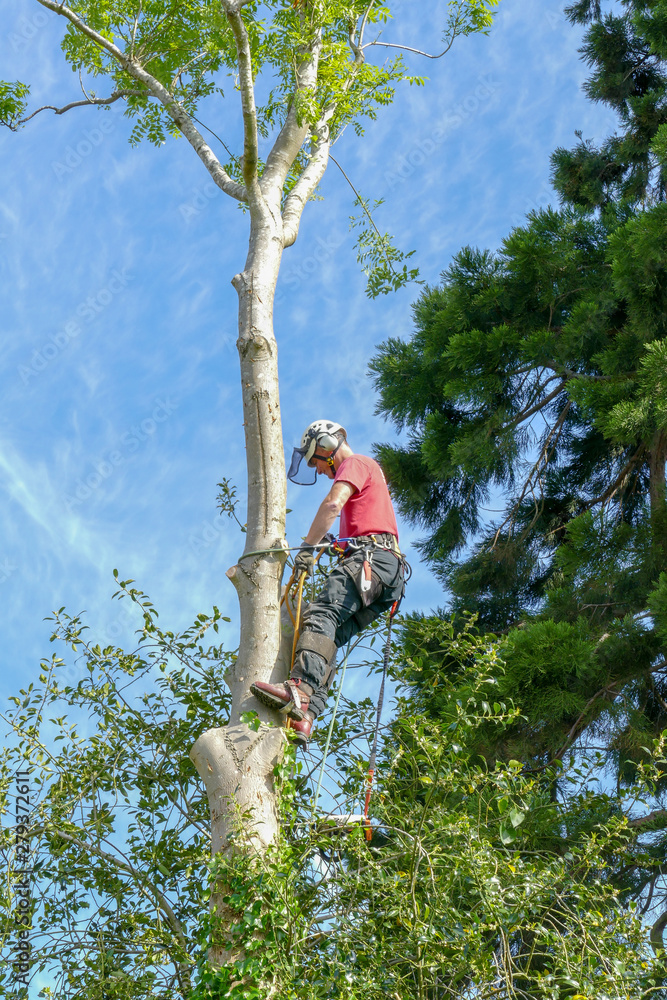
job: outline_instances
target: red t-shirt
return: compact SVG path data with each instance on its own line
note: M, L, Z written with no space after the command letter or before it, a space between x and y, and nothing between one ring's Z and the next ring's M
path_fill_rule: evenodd
M343 507L340 516L340 539L372 534L389 533L398 538L398 531L395 515L384 475L378 463L369 457L356 454L345 459L336 472L334 482L341 481L348 483L354 491Z

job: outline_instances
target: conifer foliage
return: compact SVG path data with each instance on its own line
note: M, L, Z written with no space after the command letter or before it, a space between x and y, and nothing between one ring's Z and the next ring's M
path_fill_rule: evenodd
M425 530L420 549L450 589L454 613L475 612L484 627L505 635L506 670L500 692L520 705L525 716L498 740L491 731L479 745L487 756L518 757L539 769L568 753L600 754L599 765L617 788L632 787L651 740L667 727L667 510L664 491L667 450L667 206L664 182L667 144L667 3L627 0L622 5L584 0L567 8L571 22L588 24L582 54L591 69L587 95L616 109L619 130L598 147L581 137L573 149L552 154L553 179L562 206L532 213L493 253L468 247L458 253L436 287L426 289L414 308L415 332L408 342L392 339L382 345L371 366L383 413L410 434L406 446L377 448L403 514ZM410 642L434 652L408 668L408 679L419 689L436 682L448 663L436 655L438 619L413 622ZM650 852L663 859L667 849L661 779L651 823ZM635 893L656 884L655 872L641 863L618 878ZM610 811L622 808L611 795Z

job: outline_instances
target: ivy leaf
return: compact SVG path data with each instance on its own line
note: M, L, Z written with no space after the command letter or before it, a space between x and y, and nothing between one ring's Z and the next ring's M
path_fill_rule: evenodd
M500 837L503 844L507 846L513 842L516 838L516 837L512 829L510 829L507 825L503 823L500 828Z
M526 817L526 813L516 808L512 808L509 813L509 818L513 828L518 828L524 821Z

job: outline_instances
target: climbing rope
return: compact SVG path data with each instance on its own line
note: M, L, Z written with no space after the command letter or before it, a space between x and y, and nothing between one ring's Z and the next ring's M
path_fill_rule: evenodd
M303 571L299 576L297 583L296 604L296 608L294 614L289 602L290 591L294 583L294 572L292 573L281 599L281 606L284 602L293 627L293 637L290 667L294 665L296 653L296 646L301 628L303 591L306 577L306 571Z
M367 775L367 784L363 816L363 822L365 838L369 842L372 838L372 831L369 816L369 812L376 761L377 749L381 717L383 706L386 679L389 665L392 624L400 602L396 600L388 613L387 636L384 653L384 661L381 685L378 700L373 740L371 752L369 759L369 769Z
M296 648L302 624L302 613L303 591L308 571L304 570L299 574L297 581L296 608L294 614L291 607L289 599L290 593L295 581L295 570L293 569L280 601L281 606L285 604L294 630L291 655L290 668L294 666L296 655ZM314 566L318 562L325 550L323 547L318 553L314 561Z
M341 675L337 691L330 724L328 730L321 764L319 774L311 815L311 820L313 818L319 797L326 763L339 703L342 691L349 656L352 646L352 640L350 638L342 665Z

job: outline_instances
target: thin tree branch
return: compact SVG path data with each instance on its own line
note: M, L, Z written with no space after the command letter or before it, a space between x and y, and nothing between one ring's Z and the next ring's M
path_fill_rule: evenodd
M142 10L142 0L139 0L131 36L130 57L134 59L135 53L135 43L139 20Z
M547 435L537 460L531 469L525 482L520 496L513 505L512 511L501 524L495 534L490 549L494 550L503 529L509 522L513 522L518 508L526 495L534 487L534 477L538 477L542 466L547 466L554 447L549 449L549 444L556 433L557 435L554 448L560 436L560 432L573 401L568 400L556 422Z
M229 156L234 162L238 163L239 161L238 157L233 153L219 135L202 122L193 114L191 117L203 128L206 130L218 140L224 148ZM238 519L236 519L240 527L244 527Z
M374 221L372 215L368 209L366 204L360 193L356 188L344 169L340 163L336 160L331 152L329 155L331 159L339 169L355 195L356 198L364 210L365 213L377 235L381 238L381 234Z
M608 500L612 499L614 495L623 485L635 465L643 455L645 448L643 444L638 447L636 451L623 468L615 480L607 490L592 500L588 501L582 508L580 513L582 513L599 503L603 503Z
M562 371L568 378L585 379L589 381L610 381L613 376L598 375L594 375L586 373L578 372L572 369L563 366Z
M358 43L360 48L363 50L363 38L367 22L372 8L374 4L375 0L370 0L370 1L363 16L359 30L359 39Z
M39 4L64 17L68 20L80 31L115 58L123 65L131 60L116 45L87 24L72 10L59 0L36 0Z
M104 851L93 844L82 841L56 827L49 827L48 825L43 828L43 832L49 830L58 837L69 842L78 847L83 851L88 851L106 862L119 868L132 876L140 884L145 886L156 898L181 946L186 954L188 953L188 944L180 922L163 893L150 881L145 873L136 869L130 864ZM39 828L34 832L39 833Z
M597 699L603 697L607 700L617 697L619 693L618 688L623 681L619 680L602 688L593 695L586 704L568 734L562 746L549 762L539 768L531 769L527 774L542 770L553 765L556 760L561 760L563 755L567 751L584 727L584 722L589 711ZM628 826L635 827L645 825L655 819L667 817L667 810L660 810L628 822ZM650 669L647 673L652 674L667 667L667 661L663 661ZM605 635L598 643L606 639L609 635ZM600 749L602 748L590 747L587 749Z
M258 177L258 146L257 117L252 70L252 60L248 34L240 12L242 4L237 0L234 4L226 0L222 0L222 5L234 35L237 51L244 131L244 149L242 161L242 171L251 208L261 209L265 205Z
M653 897L658 879L661 877L662 872L657 872L649 879L649 889L646 901L640 910L641 915L645 915L651 907Z
M376 40L365 44L362 49L375 46L399 49L403 51L411 52L429 59L436 60L441 58L450 51L456 36L454 33L448 45L441 53L434 55L412 47L394 43L384 43Z
M84 96L88 101L92 101L93 99L89 93L86 90L83 83L82 71L80 67L78 73L79 78L80 88Z
M368 208L366 200L362 198L361 194L356 188L344 169L330 152L329 157L339 169L354 193L359 204L360 204L372 227L376 233L380 241L382 241L382 236L373 218L372 214ZM396 273L390 258L385 253L385 259L388 267L392 274Z
M552 765L556 760L560 760L572 744L583 728L584 721L590 709L599 698L603 697L608 700L618 694L617 686L619 682L615 682L602 688L593 695L586 704L574 724L569 731L563 744L547 766Z
M87 98L84 100L74 101L60 108L56 106L49 105L38 108L28 116L17 122L16 127L24 125L42 111L51 110L57 115L61 115L74 108L78 107L95 105L99 106L111 104L123 97L130 96L145 96L145 91L125 90L115 91L109 98Z
M173 92L177 82L180 78L187 70L204 56L208 53L204 50L198 53L194 58L190 60L183 66L178 69L173 78L169 88L170 92Z
M245 202L249 199L245 187L232 180L194 125L191 117L173 95L134 58L128 55L81 19L75 12L57 0L36 0L39 4L65 18L80 32L115 59L124 70L137 81L145 86L149 93L159 101L193 147L214 181L225 193L239 201Z
M562 382L550 393L544 398L520 413L509 422L504 428L506 430L517 425L547 405L560 394L567 384L567 380ZM559 376L552 376L540 387L540 391L548 384Z
M631 66L623 77L621 82L624 83L628 80L630 76L646 62L652 59L658 61L655 53L649 52Z
M650 942L656 956L664 952L664 944L663 935L667 922L667 910L655 921L650 932Z
M628 820L628 827L635 829L640 828L661 820L667 820L667 809L660 809L652 811L647 815Z
M356 22L350 25L348 37L351 50L354 56L353 71L343 87L344 92L347 92L353 81L359 67L364 64L365 58L361 44L367 17L370 10L370 5L364 14L359 34L359 42L356 41Z

